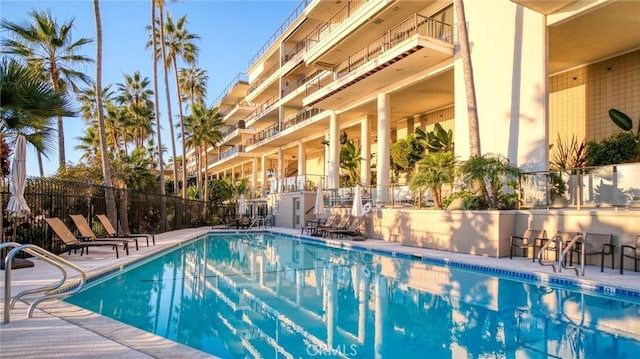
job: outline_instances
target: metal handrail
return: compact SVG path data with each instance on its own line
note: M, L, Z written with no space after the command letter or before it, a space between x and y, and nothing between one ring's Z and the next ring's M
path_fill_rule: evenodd
M580 245L580 268L572 265L566 266L565 261L566 255L577 245L584 242L585 238L583 234L579 234L573 237L569 242L565 244L561 235L557 234L550 240L545 243L538 252L537 259L540 265L545 266L552 266L554 272L561 272L562 268L575 270L577 276L584 276L585 272L585 245ZM543 261L542 255L553 244L557 254L555 261Z
M18 300L25 295L41 292L50 292L59 288L66 282L67 276L67 272L64 267L65 265L79 272L81 276L80 281L76 287L71 291L51 294L46 293L33 301L27 310L28 318L32 318L33 312L37 305L42 301L55 298L74 294L81 290L86 282L86 272L80 267L38 246L31 244L22 244L15 242L0 243L0 250L9 247L14 247L7 254L4 261L5 275L4 310L3 323L10 323L10 311ZM26 290L17 294L12 300L11 295L11 274L12 270L11 265L13 257L20 251L24 252L41 259L59 268L62 273L62 278L57 282L38 288Z

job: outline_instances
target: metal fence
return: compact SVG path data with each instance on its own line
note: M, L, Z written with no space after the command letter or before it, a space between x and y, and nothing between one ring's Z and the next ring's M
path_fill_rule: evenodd
M59 217L74 231L75 228L69 218L69 214L81 214L87 218L97 234L102 234L103 230L95 218L96 214L106 213L106 187L82 183L61 181L43 178L28 178L25 193L25 198L31 210L31 215L24 219L9 218L6 210L9 197L9 185L5 181L0 188L0 203L3 219L1 235L3 241L13 241L36 244L48 250L58 253L63 249L53 238L53 233L43 219L50 217ZM209 225L216 218L226 218L235 215L235 204L226 204L182 199L178 197L113 188L117 217L117 225L120 229L125 224L131 232L144 233L160 233L172 230Z

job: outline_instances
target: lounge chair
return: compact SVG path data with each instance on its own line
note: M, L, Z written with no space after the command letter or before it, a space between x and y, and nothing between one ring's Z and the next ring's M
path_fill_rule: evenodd
M542 229L533 229L527 228L522 235L512 235L510 239L510 243L511 247L510 252L510 260L513 256L514 248L522 249L524 257L528 257L528 249L532 247L533 251L532 259L535 263L536 255L536 247L539 248L542 246L542 241L546 239L546 231Z
M324 237L328 235L330 231L342 230L346 230L351 222L353 216L348 215L346 216L340 216L336 222L330 224L328 223L324 225L318 227L314 232L313 236L320 236Z
M136 250L140 249L138 245L138 240L136 237L124 238L105 238L97 237L91 228L89 224L85 218L81 215L69 215L80 233L80 237L86 241L113 241L117 242L124 243L134 242L136 246Z
M88 254L89 254L88 247L106 246L112 246L116 253L116 258L119 258L118 246L122 245L128 255L129 254L128 247L128 242L114 241L92 241L84 242L79 240L64 223L58 217L45 218L45 220L56 235L65 245L65 249L69 251L69 255L72 250L81 249L81 256L86 248Z
M339 214L335 213L328 218L329 219L324 219L321 217L317 217L313 220L309 220L305 222L305 226L303 226L301 230L301 234L305 234L305 229L310 236L312 232L320 226L322 226L326 225L330 223L335 223L335 221L339 218Z
M579 259L582 246L584 245L585 252L585 256L597 255L601 255L601 272L603 272L605 255L611 255L611 268L614 269L614 251L615 245L613 245L613 234L602 234L590 233L586 232L584 239L584 242L580 242L571 250L570 261L570 265L573 264L573 255L577 254Z
M640 234L636 238L636 246L626 245L621 246L620 261L620 274L623 274L624 262L624 258L629 258L634 260L634 269L636 273L638 270L638 261L640 261Z
M338 229L327 229L325 234L332 236L349 237L347 236L354 237L363 237L363 234L360 228L366 217L367 216L350 216L348 225L344 228Z
M129 238L127 237L136 238L146 238L147 246L149 246L149 239L153 240L152 241L153 245L155 245L155 238L154 234L146 233L121 233L117 232L107 216L103 214L98 214L96 216L102 225L109 238L117 237L124 238Z

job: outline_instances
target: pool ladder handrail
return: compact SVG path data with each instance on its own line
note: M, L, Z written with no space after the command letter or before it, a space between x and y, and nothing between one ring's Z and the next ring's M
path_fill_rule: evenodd
M76 293L81 290L86 282L86 272L80 267L38 246L31 244L22 244L15 242L7 242L0 244L0 250L4 250L9 247L13 247L6 255L4 263L5 267L4 296L4 315L3 319L4 323L10 323L10 310L14 308L16 302L25 295L41 292L47 292L33 301L27 309L28 318L32 318L34 310L39 303L45 300L52 299ZM11 265L13 257L20 251L27 253L44 261L60 269L62 273L62 278L53 284L49 284L39 288L30 289L20 292L12 300L11 295L11 274L12 270ZM54 293L50 294L50 292L60 288L66 282L67 276L67 271L64 266L65 265L79 272L81 277L79 282L74 289L66 292Z
M585 236L579 233L565 244L561 235L557 233L552 239L547 241L540 249L537 254L537 258L540 265L545 266L552 266L554 272L561 272L562 268L569 269L574 269L576 273L576 276L584 276L585 272L585 245L580 245L580 266L578 267L571 265L567 266L565 260L567 254L577 245L585 242ZM553 244L557 254L555 261L543 261L542 256L547 249Z

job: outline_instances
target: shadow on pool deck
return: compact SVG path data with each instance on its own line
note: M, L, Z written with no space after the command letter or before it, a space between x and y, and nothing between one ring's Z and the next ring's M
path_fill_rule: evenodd
M212 356L153 334L148 333L59 300L43 301L34 312L33 318L26 319L27 305L36 297L30 296L23 301L19 301L11 312L11 323L0 324L0 358L115 358L208 358ZM65 254L61 256L83 268L91 276L118 268L126 264L152 255L209 232L209 226L164 233L156 236L156 246L147 247L142 243L139 251L132 249L130 255L117 258L109 247L91 248L91 255ZM561 273L554 273L550 267L543 267L524 258L492 258L403 246L378 240L369 240L362 242L345 242L346 247L351 245L433 257L468 263L531 273L541 273L568 278L576 278L573 270L567 270ZM12 296L26 289L36 288L59 279L60 273L58 269L47 263L36 259L34 268L12 270ZM618 270L606 269L602 274L597 266L587 266L585 280L596 283L640 291L640 273L628 271L620 275ZM299 230L286 228L273 228L274 231L299 236ZM2 297L0 308L4 314L4 274L2 270L0 292ZM69 271L70 279L78 275Z

